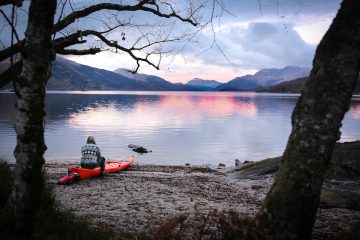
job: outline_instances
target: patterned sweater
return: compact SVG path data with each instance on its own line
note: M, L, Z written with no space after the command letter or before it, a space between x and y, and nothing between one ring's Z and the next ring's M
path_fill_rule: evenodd
M82 146L81 151L82 156L81 159L81 166L84 167L90 168L94 168L98 166L97 159L101 156L101 152L99 148L96 144L84 144L86 145Z

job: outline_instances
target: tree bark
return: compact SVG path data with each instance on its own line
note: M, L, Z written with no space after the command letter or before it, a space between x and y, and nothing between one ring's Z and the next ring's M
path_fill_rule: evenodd
M0 6L7 5L11 4L17 6L17 7L21 7L23 2L23 0L0 0Z
M39 206L43 183L42 172L42 167L44 163L44 159L43 155L46 149L44 138L44 120L45 112L44 108L45 92L45 87L50 75L50 71L51 63L55 57L53 50L51 39L56 4L56 0L32 0L30 5L28 23L25 41L22 52L22 69L20 74L15 83L15 91L18 98L17 105L17 114L15 128L17 135L17 145L14 152L16 160L16 167L15 180L12 193L8 205L14 219L17 236L20 239L32 239L32 224L35 218L35 213Z
M292 114L292 130L274 183L266 198L263 206L257 216L259 223L269 235L279 235L286 238L305 239L310 239L319 201L320 192L325 172L329 165L332 152L335 144L341 134L340 130L342 118L349 107L353 89L359 76L360 66L360 1L344 0L336 17L317 48L310 77Z

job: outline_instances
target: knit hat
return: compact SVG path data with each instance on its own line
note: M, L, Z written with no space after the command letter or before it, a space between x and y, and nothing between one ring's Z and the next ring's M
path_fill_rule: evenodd
M89 136L87 139L87 143L90 144L97 144L95 142L95 138L93 136Z

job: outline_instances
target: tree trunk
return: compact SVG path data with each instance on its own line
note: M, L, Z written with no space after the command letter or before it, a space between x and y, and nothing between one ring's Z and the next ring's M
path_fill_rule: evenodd
M319 201L320 192L325 172L329 165L332 152L335 144L341 134L340 130L342 118L349 107L353 90L359 75L360 67L360 1L344 0L336 17L317 48L310 77L292 114L292 131L285 150L280 167L273 185L265 200L264 204L257 216L259 223L269 235L280 235L286 238L310 239Z
M44 104L47 80L50 78L50 69L54 56L52 47L51 36L56 5L56 0L32 0L30 5L28 23L25 42L22 54L23 63L22 70L15 84L15 91L18 97L17 106L17 114L15 128L17 135L17 145L14 152L16 160L16 167L15 180L12 193L9 202L8 207L15 221L15 227L20 238L29 240L32 236L32 224L35 218L35 214L40 202L40 198L43 184L42 171L44 160L43 156L46 149L44 138L44 119L45 115Z

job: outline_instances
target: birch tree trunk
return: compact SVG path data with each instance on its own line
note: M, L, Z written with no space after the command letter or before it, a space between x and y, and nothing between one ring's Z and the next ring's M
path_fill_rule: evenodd
M12 193L9 202L8 207L15 221L15 228L18 230L19 238L28 239L32 238L32 225L37 208L38 208L43 185L42 170L44 162L44 154L46 147L44 140L44 122L45 112L44 108L45 92L46 83L50 76L50 67L54 57L51 39L56 4L56 0L32 0L30 5L28 22L24 47L22 52L23 64L21 73L15 84L15 91L18 98L17 105L17 114L15 128L17 135L17 145L14 152L16 160L16 167L15 180Z
M268 234L284 236L286 240L290 238L310 239L318 205L324 175L328 167L334 146L341 134L340 129L342 120L349 107L353 89L359 76L360 66L360 1L344 0L336 17L317 48L310 77L292 114L292 131L285 150L280 167L273 185L265 200L264 204L257 216L257 220L266 230Z

